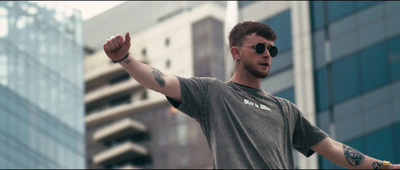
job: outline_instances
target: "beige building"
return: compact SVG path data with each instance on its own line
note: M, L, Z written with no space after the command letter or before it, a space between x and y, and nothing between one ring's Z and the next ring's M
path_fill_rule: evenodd
M223 3L215 2L146 2L146 6L141 2L126 2L107 12L85 22L86 55L85 59L86 111L86 124L87 168L212 168L211 156L204 136L197 122L191 118L171 107L165 96L143 87L137 82L118 64L112 63L104 53L102 46L106 39L118 33L122 35L129 31L132 37L132 44L130 53L138 60L148 64L168 74L178 75L183 77L202 76L210 76L224 79L223 48L222 49L223 36L222 29L223 25L224 7ZM134 12L135 8L144 12L139 14L132 12L132 16L124 15L125 18L118 17L130 10ZM137 28L137 26L142 27L141 20L148 28ZM114 18L111 25L106 23L110 18ZM142 8L146 8L150 12L145 13Z

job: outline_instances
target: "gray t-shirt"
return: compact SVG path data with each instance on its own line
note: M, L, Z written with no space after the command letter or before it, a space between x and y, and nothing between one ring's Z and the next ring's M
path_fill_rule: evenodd
M240 85L232 82L223 82L214 78L186 78L178 77L181 88L182 102L179 103L167 97L170 103L179 110L185 113L196 120L200 125L207 139L213 160L214 168L249 168L256 169L260 168L277 169L294 169L292 146L306 156L310 156L315 152L309 149L329 135L310 123L296 106L288 100L274 96L259 89Z

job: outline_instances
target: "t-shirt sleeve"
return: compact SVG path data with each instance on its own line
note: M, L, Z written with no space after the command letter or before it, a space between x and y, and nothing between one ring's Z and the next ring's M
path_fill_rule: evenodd
M321 141L327 137L329 136L318 127L312 124L307 120L299 109L293 104L296 116L295 123L295 127L293 135L293 147L307 157L311 156L314 152L311 148L313 146Z
M178 102L166 96L171 105L181 111L193 118L198 119L203 118L204 109L203 109L206 97L207 97L209 89L210 82L211 78L201 77L184 78L176 76L177 77L179 81L181 90L182 102Z

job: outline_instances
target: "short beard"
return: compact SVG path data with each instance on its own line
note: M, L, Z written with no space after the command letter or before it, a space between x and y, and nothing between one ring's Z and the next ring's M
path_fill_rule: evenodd
M243 60L241 61L245 70L246 70L255 77L257 78L261 78L262 79L267 77L269 73L269 71L265 73L264 72L260 72L254 69L254 67L249 63Z

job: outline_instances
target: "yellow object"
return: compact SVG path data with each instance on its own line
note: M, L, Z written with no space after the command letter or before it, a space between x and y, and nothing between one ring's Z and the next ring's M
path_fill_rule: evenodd
M383 164L381 168L382 169L389 169L390 163L389 161L383 161L382 164Z

